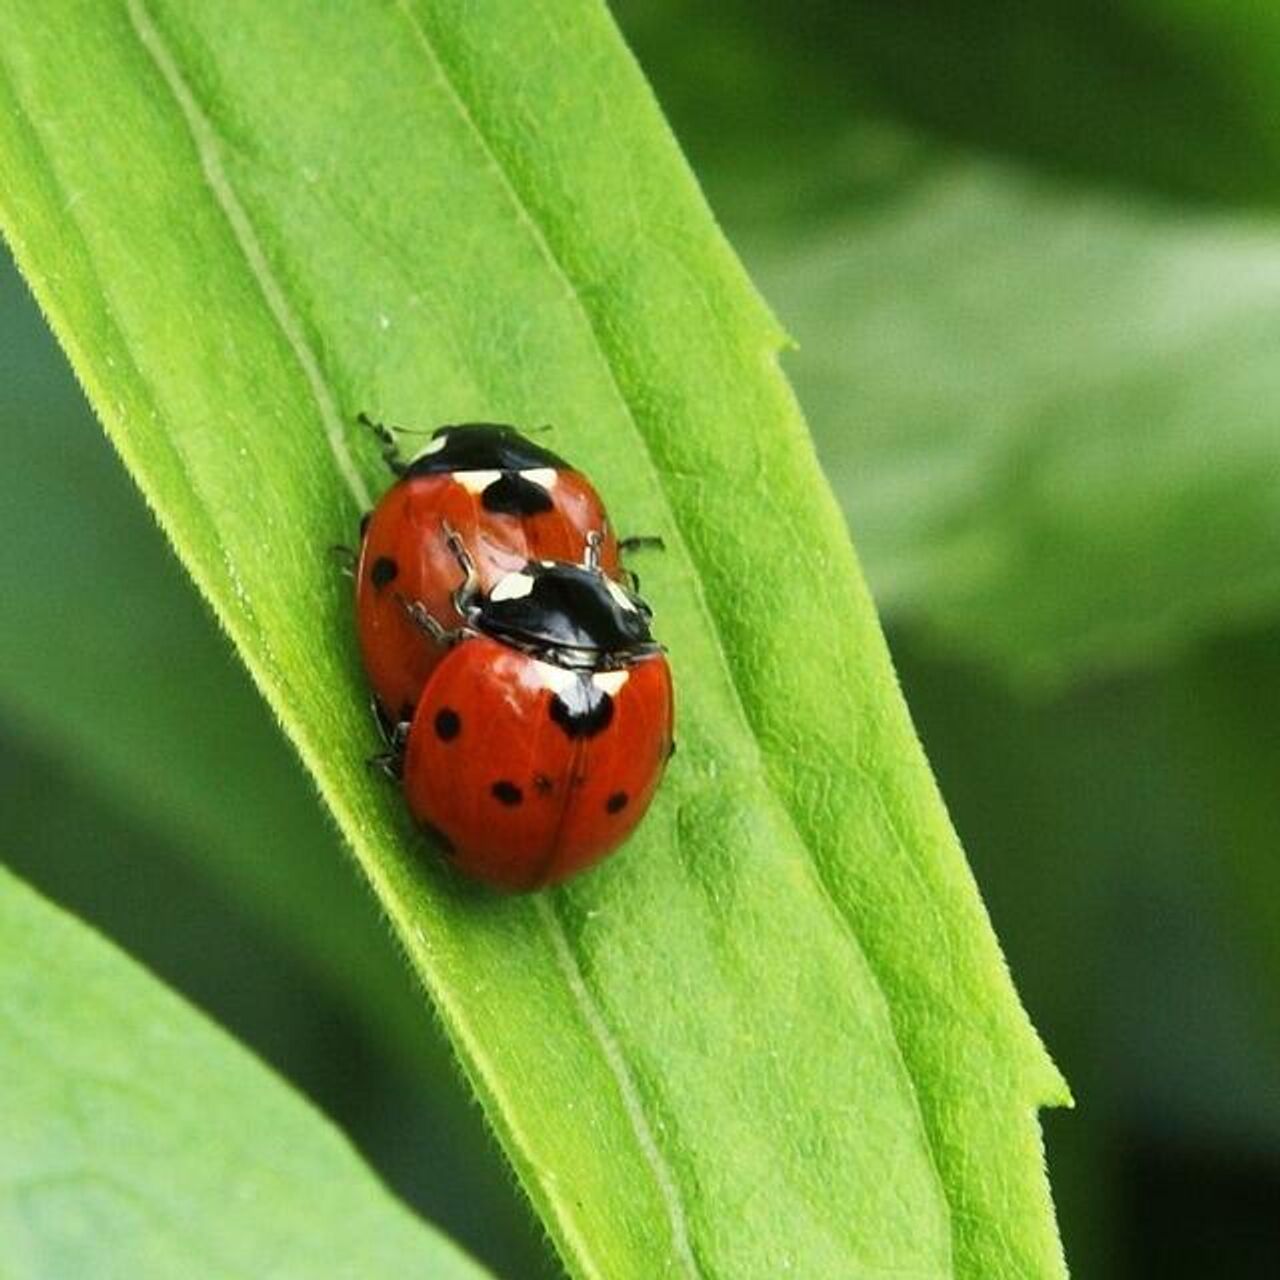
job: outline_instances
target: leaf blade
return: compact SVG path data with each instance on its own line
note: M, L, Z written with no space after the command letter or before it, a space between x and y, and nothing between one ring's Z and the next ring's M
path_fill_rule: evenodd
M83 17L132 149L166 161L115 189L66 146L55 157L115 215L82 227L129 340L116 357L184 374L154 384L159 413L115 413L101 352L71 350L112 433L331 803L469 1065L482 1102L563 1250L582 1274L647 1274L658 1257L676 1274L771 1274L797 1256L826 1274L891 1266L950 1275L953 1225L934 1159L948 1160L946 1192L966 1166L931 1130L966 1083L946 1073L903 999L891 1010L859 944L869 939L910 990L934 989L938 974L895 934L892 905L868 918L857 899L891 837L865 810L885 790L912 831L895 874L927 921L941 913L966 941L962 980L944 993L954 1013L976 1000L1000 1027L971 1036L978 1064L1010 1059L998 1090L1015 1136L1016 1172L958 1202L962 1274L1003 1245L994 1205L1014 1194L1029 1225L1019 1246L1044 1275L1059 1267L1029 1105L1055 1082L1015 1000L892 684L882 642L772 353L778 334L721 240L600 9L533 5L465 22L448 6L359 10L360 96L341 76L351 32L310 16L304 41L294 13L253 11L217 30L196 11L134 4ZM313 558L360 506L325 453L333 443L331 403L422 418L553 416L617 509L671 538L671 557L647 579L683 682L685 751L643 836L616 862L550 899L497 905L466 896L414 861L401 814L361 776L352 649L315 651L297 616L303 600L325 635L343 635L346 603ZM785 501L761 491L781 568L800 576L810 533L853 627L841 670L850 677L829 759L850 754L854 716L883 732L873 771L833 784L820 763L793 780L798 722L829 710L830 683L805 680L786 664L790 638L754 599L750 623L729 606L751 549L724 537L738 522L732 485L708 486L708 470L753 486L757 468L787 478ZM548 83L573 85L576 67L591 91L558 103L571 114L598 108L604 84L624 145L595 152L579 118L574 155L556 157L554 132L517 126ZM502 127L553 192L586 257L574 263L514 187L517 168L471 118L487 101L513 113ZM95 313L94 290L68 307L21 238L18 254L63 335ZM67 120L44 62L26 69L27 121ZM527 60L519 74L499 74L465 46L496 21L534 26L484 45ZM796 830L818 788L824 797L825 881ZM749 1033L755 1022L801 1028L771 1046L782 1071ZM809 619L815 603L776 573L767 584ZM660 241L635 260L609 248L637 231ZM482 73L498 77L460 112L458 83ZM572 213L577 199L610 234L594 245ZM268 448L248 411L254 385L275 434ZM436 66L411 42L413 20L431 23ZM752 455L734 447L737 409L756 424ZM412 206L395 200L406 157L417 157ZM174 224L207 262L188 262L164 240ZM113 242L128 207L142 262ZM183 463L149 456L161 420ZM652 315L647 267L662 266L663 315ZM340 137L348 182L320 182ZM922 1119L913 1075L941 1081ZM53 244L66 239L56 198L43 212ZM621 218L609 217L604 189L629 192ZM827 882L855 855L868 864L850 881ZM744 1211L768 1190L770 1222ZM609 301L603 322L583 302L595 292ZM572 1196L544 1171L573 1169ZM371 195L365 207L345 197L353 178ZM847 1222L835 1207L857 1200L866 1216ZM744 700L744 670L767 696ZM17 56L38 42L32 15ZM262 74L267 49L291 55ZM982 1097L961 1127L981 1124ZM270 562L247 553L266 538ZM288 528L269 507L286 501Z

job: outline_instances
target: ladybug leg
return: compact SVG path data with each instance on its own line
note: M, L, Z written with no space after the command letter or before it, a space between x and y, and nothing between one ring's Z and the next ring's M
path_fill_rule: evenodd
M351 548L341 544L335 544L329 547L329 552L343 576L354 578L357 559L357 553Z
M399 476L406 472L407 467L400 455L399 449L390 428L380 422L374 420L367 414L362 411L357 416L357 421L371 431L379 444L384 462L392 473Z
M366 766L381 773L388 779L394 782L400 782L403 777L403 758L401 752L387 751L370 756L366 762Z
M640 550L650 550L665 551L665 543L661 536L655 535L638 535L619 539L618 544L619 552L624 555Z
M463 581L453 592L453 602L458 613L465 619L469 619L473 610L475 598L479 593L479 581L474 562L461 537L447 521L441 524L449 547L456 560L463 575Z
M638 535L619 539L618 544L619 555L626 556L636 551L649 550L665 551L665 543L659 535ZM629 568L623 568L626 578L633 592L638 593L642 590L639 575Z
M379 738L383 744L389 747L393 745L394 736L398 727L396 722L392 720L377 697L371 696L369 702L369 707Z
M380 772L393 781L400 781L403 773L403 756L410 726L408 721L393 722L387 714L376 697L370 699L370 707L379 737L387 749L368 758L366 762L367 766Z
M421 601L409 600L402 595L397 595L397 599L412 623L442 647L449 647L461 640L467 633L465 628L451 630L443 627L439 621L433 617Z

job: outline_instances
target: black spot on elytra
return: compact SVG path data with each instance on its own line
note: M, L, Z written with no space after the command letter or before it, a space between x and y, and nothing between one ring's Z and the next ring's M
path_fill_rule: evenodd
M398 576L398 565L394 559L384 556L380 556L374 562L370 571L370 578L375 588L381 590Z
M553 501L547 489L516 472L507 471L487 486L481 494L481 503L485 510L492 513L526 517L546 513L553 509Z
M444 707L439 710L434 719L434 728L436 735L441 741L448 742L456 738L461 730L461 718L452 708Z
M606 811L610 814L616 814L622 811L627 805L629 798L627 794L622 791L618 791L611 794L608 798L605 805Z
M495 799L507 806L517 806L523 801L523 792L517 785L508 780L500 780L492 785L491 792Z
M614 712L613 698L598 687L588 676L580 675L562 692L554 695L550 704L550 718L571 738L590 738L603 731L611 723Z

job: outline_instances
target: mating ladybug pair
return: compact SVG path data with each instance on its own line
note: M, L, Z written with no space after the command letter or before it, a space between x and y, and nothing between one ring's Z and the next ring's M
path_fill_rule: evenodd
M673 748L673 696L669 666L649 630L650 611L620 563L620 547L593 485L558 456L502 424L468 424L440 428L412 461L402 462L390 430L361 417L377 434L396 481L364 522L356 571L356 608L361 651L389 751L378 760L401 781L410 810L465 873L506 890L528 890L565 879L616 849L644 815Z

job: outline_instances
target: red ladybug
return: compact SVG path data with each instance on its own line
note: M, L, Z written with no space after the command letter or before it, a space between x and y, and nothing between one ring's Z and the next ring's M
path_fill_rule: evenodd
M463 623L453 600L459 569L443 531L450 529L458 534L474 565L479 590L485 591L530 560L581 561L593 537L600 568L611 577L619 576L618 543L609 526L601 500L590 482L560 457L502 424L474 423L439 428L425 448L407 464L400 461L388 430L362 418L380 436L387 461L399 477L364 523L355 576L358 634L365 668L376 699L388 720L409 720L427 678L445 652L424 633L434 621L439 632L452 631ZM418 614L417 625L405 608L411 601Z
M537 561L503 577L486 597L477 593L478 573L457 538L452 546L467 579L457 598L466 622L427 682L409 728L402 768L404 791L413 817L439 840L461 872L505 890L528 890L558 882L595 862L620 845L645 813L673 749L673 693L669 666L649 630L649 611L642 601L593 566Z

